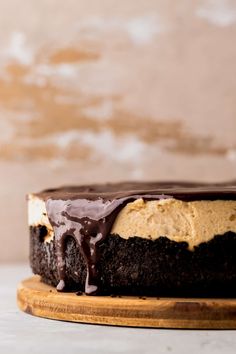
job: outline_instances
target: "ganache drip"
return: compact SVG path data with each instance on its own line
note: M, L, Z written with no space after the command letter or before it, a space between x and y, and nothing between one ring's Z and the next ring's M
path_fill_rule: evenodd
M99 280L98 267L99 257L98 246L110 233L114 222L119 212L127 203L141 198L145 200L156 200L173 198L187 201L205 199L228 199L230 194L231 199L236 199L236 189L235 185L229 184L224 185L220 184L211 185L190 183L160 183L152 182L150 183L126 183L86 186L82 187L67 187L56 190L49 190L41 193L46 202L46 207L49 220L54 230L57 259L58 274L60 280L57 286L57 291L62 291L66 289L66 272L65 257L66 241L68 237L73 237L78 245L86 263L87 269L87 273L85 287L85 293L89 295L94 295L99 293Z

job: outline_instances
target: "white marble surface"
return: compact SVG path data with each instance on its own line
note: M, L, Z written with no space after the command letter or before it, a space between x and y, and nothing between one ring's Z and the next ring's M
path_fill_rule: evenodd
M122 353L137 354L166 353L193 354L201 352L201 354L216 353L232 354L236 352L236 336L234 331L213 331L146 329L124 328L104 326L77 324L56 321L38 318L22 313L17 309L16 302L16 291L17 283L22 279L30 275L30 271L28 265L2 265L0 268L1 284L0 289L0 354L6 354L11 353L18 354L35 353L44 354L77 353L86 354L101 353L105 354Z

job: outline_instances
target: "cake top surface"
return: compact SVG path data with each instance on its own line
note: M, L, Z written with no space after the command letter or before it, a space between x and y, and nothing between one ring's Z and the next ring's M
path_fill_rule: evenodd
M236 199L236 181L232 181L224 183L216 183L212 184L192 182L164 182L126 182L112 183L96 184L72 186L65 186L54 189L48 189L38 193L33 193L44 200L51 199L55 199L64 200L68 199L72 200L77 199L83 199L94 200L101 199L105 201L125 198L132 196L149 199L156 198L154 199L173 198L184 200L215 199Z

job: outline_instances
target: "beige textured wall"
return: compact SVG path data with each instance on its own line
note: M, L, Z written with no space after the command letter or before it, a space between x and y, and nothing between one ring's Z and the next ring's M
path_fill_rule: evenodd
M0 2L0 192L1 206L0 210L1 240L0 261L26 259L28 252L25 195L28 191L37 191L43 188L62 184L131 179L183 179L217 181L236 178L236 1L214 0L175 1L171 0L118 0L83 1L73 0L9 0Z

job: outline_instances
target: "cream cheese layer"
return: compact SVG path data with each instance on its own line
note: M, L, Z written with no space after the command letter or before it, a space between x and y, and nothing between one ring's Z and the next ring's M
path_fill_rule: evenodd
M166 237L177 242L187 242L190 250L191 249L203 242L208 242L216 235L222 235L227 232L231 231L236 233L236 200L210 200L182 201L174 198L144 201L141 197L137 200L127 203L118 214L112 227L111 234L116 234L125 239L136 236L141 238L154 240L162 236ZM29 226L46 226L48 233L45 238L45 242L50 242L54 236L54 232L49 220L46 209L46 202L39 197L32 194L28 196L28 218Z

